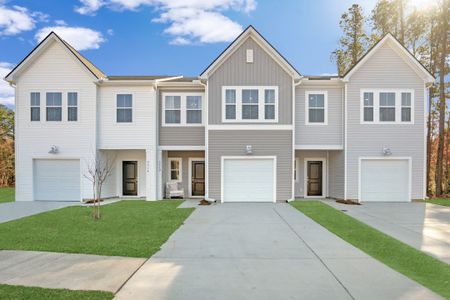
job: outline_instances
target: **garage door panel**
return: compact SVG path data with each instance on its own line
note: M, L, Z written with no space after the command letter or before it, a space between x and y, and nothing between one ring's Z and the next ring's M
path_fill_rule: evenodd
M223 182L224 185L223 190L224 193L223 198L223 202L273 202L274 198L274 171L274 159L224 159Z
M361 160L361 201L372 202L405 202L410 201L409 196L409 160L384 159L375 159L373 160Z
M51 160L39 159L34 161L34 199L42 201L80 201L80 165L79 160Z

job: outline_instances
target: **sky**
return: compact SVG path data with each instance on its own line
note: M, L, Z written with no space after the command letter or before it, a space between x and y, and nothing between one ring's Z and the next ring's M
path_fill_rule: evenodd
M239 33L249 25L253 25L301 74L308 75L336 74L336 68L330 57L332 51L336 48L340 35L339 20L342 13L354 3L360 4L368 16L375 4L376 0L271 0L67 0L0 0L0 77L2 78L30 52L49 32L54 31L78 50L107 75L174 75L195 76L200 74L228 45ZM6 82L0 81L0 103L13 107L14 91Z

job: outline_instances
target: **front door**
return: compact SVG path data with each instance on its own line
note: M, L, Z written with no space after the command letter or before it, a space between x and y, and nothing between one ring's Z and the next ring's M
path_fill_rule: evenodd
M123 195L126 196L126 195L131 196L136 196L137 194L137 162L135 161L123 161Z
M322 166L323 162L321 161L308 161L307 164L307 196L322 196L322 174Z
M205 165L204 161L192 161L192 192L192 196L204 196L205 194Z

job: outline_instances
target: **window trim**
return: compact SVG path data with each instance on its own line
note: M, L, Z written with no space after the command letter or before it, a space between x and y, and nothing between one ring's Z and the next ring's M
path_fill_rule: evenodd
M41 108L42 104L41 93L40 91L32 91L30 92L29 93L29 122L33 123L40 122L41 122L42 116ZM39 105L32 105L31 102L32 94L34 93L39 95ZM32 120L32 108L38 108L39 110L39 120Z
M279 90L278 86L222 86L222 106L222 123L278 123L279 117ZM258 90L258 119L242 119L242 90L246 90L249 89L254 89ZM275 90L275 119L265 119L265 90L269 89ZM236 90L236 119L226 119L226 90Z
M305 125L320 126L324 126L328 125L328 91L322 90L309 90L305 91ZM323 94L324 96L324 122L309 122L309 96L312 94Z
M114 93L115 112L114 121L115 119L114 123L121 126L126 125L124 126L128 125L133 124L135 120L135 95L133 92L121 91L123 92L118 92ZM131 109L132 113L131 122L118 122L117 117L117 110L119 109L126 109L122 107L120 108L117 105L117 96L119 95L131 95L132 97L132 102Z
M182 182L183 173L182 172L182 158L180 157L168 157L168 174L167 178L168 182ZM171 170L172 172L171 166L171 162L174 161L178 161L179 163L179 179L177 180L173 180L171 177Z
M203 92L162 92L161 95L161 127L200 127L204 126L205 122L205 96ZM181 96L180 115L180 123L166 123L165 116L166 107L165 98L167 96ZM187 96L201 96L201 117L202 123L187 123Z
M406 125L410 125L414 124L415 106L415 90L408 88L365 88L360 90L360 98L359 102L360 108L360 124L368 125L373 124L389 125L392 124L399 125L403 124ZM395 121L380 121L380 92L395 93ZM401 93L411 93L411 121L401 121L401 110L402 106L401 99ZM373 93L374 97L373 102L374 115L373 116L373 121L364 121L364 93Z

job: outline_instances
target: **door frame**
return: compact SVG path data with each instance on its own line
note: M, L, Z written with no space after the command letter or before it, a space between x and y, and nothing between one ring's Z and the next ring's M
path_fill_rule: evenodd
M140 197L139 189L140 187L139 165L139 161L140 160L131 158L129 159L120 159L119 164L120 162L120 167L118 168L120 181L120 187L119 192L120 190L119 197L133 198L137 198ZM123 192L123 184L124 180L123 173L123 163L125 162L136 162L136 175L137 187L137 191L136 195L124 195Z
M189 157L188 160L188 196L192 198L204 198L206 195L206 163L204 166L205 170L204 171L205 188L204 195L202 196L192 196L192 162L197 161L201 161L205 163L205 158L203 157Z
M303 182L304 190L304 198L325 198L328 193L327 188L327 159L322 157L305 157L304 160L304 175L303 179L304 183ZM311 161L321 161L322 163L322 195L318 196L308 196L307 183L307 163Z
M409 172L408 181L408 197L409 201L407 202L412 202L412 157L392 156L387 157L383 156L382 157L368 156L360 156L358 160L358 203L361 203L361 186L362 168L361 168L363 159L364 160L406 160L408 163L408 169L409 167L408 174Z
M255 159L266 160L270 159L273 160L273 167L274 175L273 182L274 186L273 193L273 203L276 203L277 187L277 156L221 156L221 168L220 172L221 176L221 194L220 192L221 199L221 203L224 203L224 166L225 160L253 160Z

